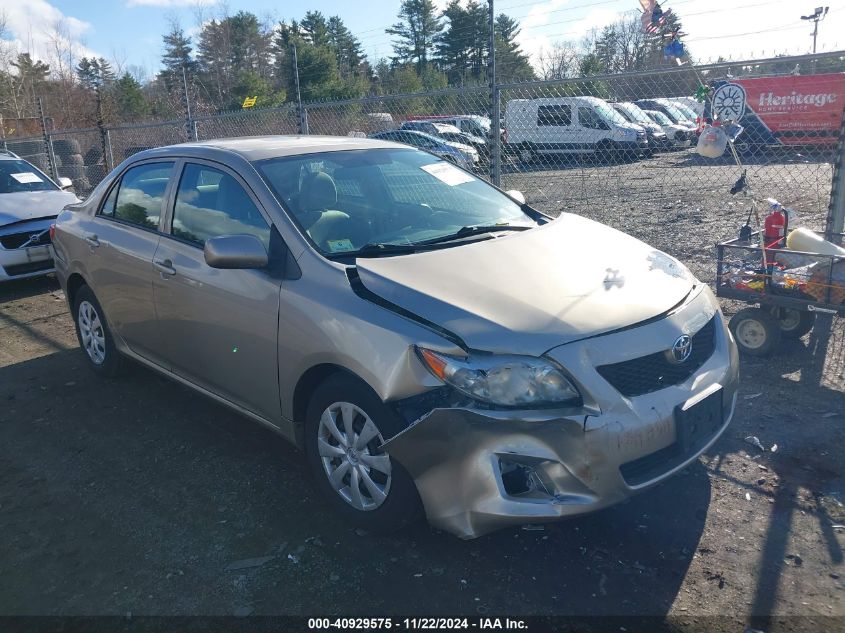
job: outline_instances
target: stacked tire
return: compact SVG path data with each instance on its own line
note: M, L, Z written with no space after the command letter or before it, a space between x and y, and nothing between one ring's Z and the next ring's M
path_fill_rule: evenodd
M6 142L8 149L37 167L43 171L49 173L49 162L45 144L42 140L10 141Z
M83 192L88 191L91 187L87 174L79 142L74 139L55 139L52 144L59 176L70 178L73 183L74 189L78 192Z

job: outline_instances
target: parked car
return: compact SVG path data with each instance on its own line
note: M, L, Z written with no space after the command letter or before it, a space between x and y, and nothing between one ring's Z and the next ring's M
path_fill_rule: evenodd
M639 126L646 131L650 153L667 149L672 146L672 141L668 138L662 127L650 119L642 110L632 103L628 102L610 103L613 108L629 122Z
M303 449L318 486L330 504L353 525L378 532L396 529L424 514L432 524L468 539L507 525L553 520L610 506L680 471L717 440L730 420L737 397L737 351L713 293L677 260L623 233L568 212L553 219L428 152L385 141L323 136L237 138L178 145L143 152L121 163L84 201L61 212L55 227L57 275L67 297L85 361L97 374L113 376L129 357L276 430Z
M508 133L508 145L521 161L529 163L544 154L592 154L608 159L624 156L635 156L648 151L647 134L642 128L627 121L606 102L593 96L551 98L519 99L508 101L506 108L506 118Z
M471 147L477 151L481 160L486 162L489 158L489 148L486 139L463 132L453 125L438 121L416 120L409 120L402 123L400 127L401 130L413 130L423 132L440 138L450 142L457 143Z
M425 116L417 116L414 120L424 120L452 125L458 128L461 132L487 140L491 138L491 123L489 117L478 115L429 115Z
M0 151L0 282L43 275L53 271L53 253L50 236L50 226L64 206L79 201L73 192L67 191L72 185L70 179L60 178L60 184L54 183L49 177L36 167L12 153Z
M668 101L684 115L686 119L696 124L697 131L702 127L703 123L702 118L696 110L688 106L684 101L677 99L669 99Z
M673 149L681 149L690 147L695 137L695 133L687 127L675 123L662 112L654 110L646 110L642 111L656 123L662 127L668 139L671 139Z
M643 110L650 110L662 112L673 123L695 132L697 128L696 120L691 120L673 104L668 99L640 99L634 103Z
M397 142L428 151L446 160L469 170L477 169L480 160L478 152L473 148L465 144L448 141L426 133L413 130L400 130L383 131L369 136L370 138Z
M684 105L695 113L696 117L702 117L704 112L705 103L696 99L695 97L690 96L680 97L673 100L681 103Z

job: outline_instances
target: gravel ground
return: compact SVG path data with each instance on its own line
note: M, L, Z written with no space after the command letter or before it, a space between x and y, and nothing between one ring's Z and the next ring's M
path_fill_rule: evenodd
M845 480L841 459L845 442L845 336L842 321L834 321L828 344L812 333L765 360L742 360L743 385L734 422L716 446L683 474L615 508L534 530L508 529L467 543L421 524L388 538L354 532L336 520L310 483L302 456L278 437L214 403L139 366L113 382L99 379L85 368L61 292L52 278L0 286L0 615L320 614L363 615L511 614L516 615L670 615L673 631L740 630L744 622L766 631L836 631L845 629L845 585L843 564ZM678 171L692 157L678 154L632 165L506 175L504 185L526 191L535 203L548 211L577 210L629 232L685 260L702 279L713 278L713 243L737 232L746 205L724 193L736 178L736 166L720 165ZM758 167L755 182L778 185L757 193L794 205L812 227L823 218L820 187L829 164ZM576 207L566 194L573 175L592 183L590 203ZM691 171L701 172L700 189L684 181ZM759 437L764 450L745 442L751 435Z

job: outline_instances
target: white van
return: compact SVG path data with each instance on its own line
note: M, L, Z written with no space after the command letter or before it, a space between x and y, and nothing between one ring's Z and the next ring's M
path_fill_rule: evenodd
M509 149L524 162L531 162L541 154L596 154L606 158L620 156L637 156L648 151L647 135L643 128L627 121L605 101L595 97L579 96L575 97L520 99L508 101L506 108L506 121Z

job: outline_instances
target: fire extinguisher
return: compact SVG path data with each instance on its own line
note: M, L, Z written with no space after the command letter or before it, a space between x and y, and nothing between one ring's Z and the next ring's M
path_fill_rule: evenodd
M764 243L766 248L781 248L784 246L785 238L788 228L788 216L780 203L773 199L768 199L770 206L770 211L764 221Z

